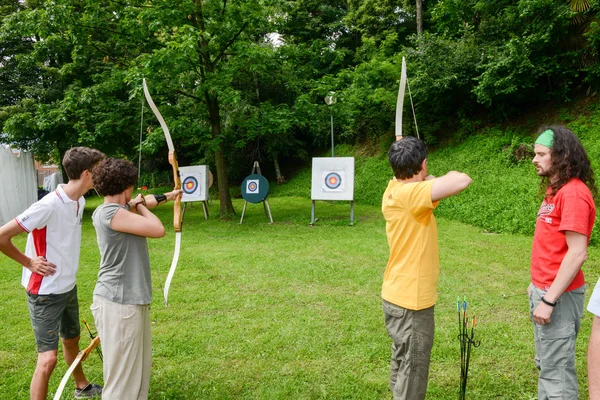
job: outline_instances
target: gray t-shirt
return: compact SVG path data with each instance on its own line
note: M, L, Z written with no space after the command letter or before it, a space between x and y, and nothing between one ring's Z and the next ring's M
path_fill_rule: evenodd
M92 216L93 224L96 230L98 244L101 256L100 268L96 285L93 293L115 303L143 305L151 303L152 291L150 265L146 237L115 231L110 226L111 220L120 207L128 210L128 206L124 207L118 204L101 204L94 212Z

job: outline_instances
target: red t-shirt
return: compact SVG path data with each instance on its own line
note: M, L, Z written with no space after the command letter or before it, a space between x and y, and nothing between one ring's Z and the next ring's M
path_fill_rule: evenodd
M568 250L565 231L571 231L585 235L590 238L596 215L596 210L593 198L589 189L581 180L574 178L562 187L553 197L547 196L544 200L538 212L532 250L531 272L533 285L544 290L548 290L555 278L564 257ZM583 286L585 282L583 273L581 269L565 291L570 291Z

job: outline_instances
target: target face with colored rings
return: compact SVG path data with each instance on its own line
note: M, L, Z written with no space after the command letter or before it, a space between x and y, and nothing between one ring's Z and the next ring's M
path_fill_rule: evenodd
M182 188L185 194L193 194L198 188L198 182L196 178L192 176L187 176L184 180L182 184Z
M258 184L258 180L254 180L256 181L248 181L247 186L247 192L252 193L256 193L258 189L259 185Z
M342 179L340 175L336 172L331 172L326 175L325 180L325 184L327 188L331 189L335 189L339 188L342 182Z

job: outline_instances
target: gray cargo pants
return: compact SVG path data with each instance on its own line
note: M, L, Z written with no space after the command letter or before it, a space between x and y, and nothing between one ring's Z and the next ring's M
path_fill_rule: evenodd
M578 381L575 366L575 350L576 340L580 327L580 321L583 316L584 306L585 285L570 292L565 292L558 300L551 315L549 324L541 325L534 323L535 357L536 366L540 372L538 380L538 396L540 400L558 399L565 400L578 399ZM530 285L529 301L530 305L530 316L533 322L533 312L540 302L546 291Z
M417 311L406 309L382 300L382 306L385 317L385 322L388 333L393 342L390 366L390 387L394 396L394 400L421 400L425 399L427 389L431 350L433 345L434 331L434 307Z

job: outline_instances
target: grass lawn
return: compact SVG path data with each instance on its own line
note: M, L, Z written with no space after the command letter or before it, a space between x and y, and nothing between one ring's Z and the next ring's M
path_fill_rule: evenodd
M163 304L162 289L173 254L172 209L170 204L156 211L169 231L165 239L149 240L154 292L152 308L153 364L150 399L392 399L387 383L390 346L381 311L380 289L388 252L384 223L379 207L356 205L357 224L349 226L349 202L317 202L317 225L310 227L310 200L298 197L273 197L270 201L275 224L268 225L261 205L248 205L243 225L239 225L239 214L235 220L219 220L216 201L210 206L211 218L205 222L201 206L195 204L185 212L181 258L170 289L168 309ZM436 313L436 336L432 355L428 399L456 399L459 391L459 351L456 297L466 295L471 313L478 317L477 335L482 345L472 351L467 396L474 399L537 399L537 372L534 365L533 331L528 315L527 293L531 236L487 234L478 229L438 217L442 269ZM0 257L2 268L0 279L0 392L2 398L26 399L36 359L35 346L29 321L24 292L19 283L22 270L6 257ZM81 264L78 279L81 315L94 325L89 308L100 258L90 215L100 200L89 199L84 222ZM592 315L586 312L578 342L577 366L580 383L580 398L587 398L586 353ZM593 247L584 268L588 285L586 304L598 276L599 250ZM101 365L96 354L84 363L89 378L101 383ZM66 368L62 358L50 383L50 394L55 391ZM240 214L243 201L236 200L234 205ZM24 247L25 235L19 236L18 245ZM83 346L90 340L82 335Z

